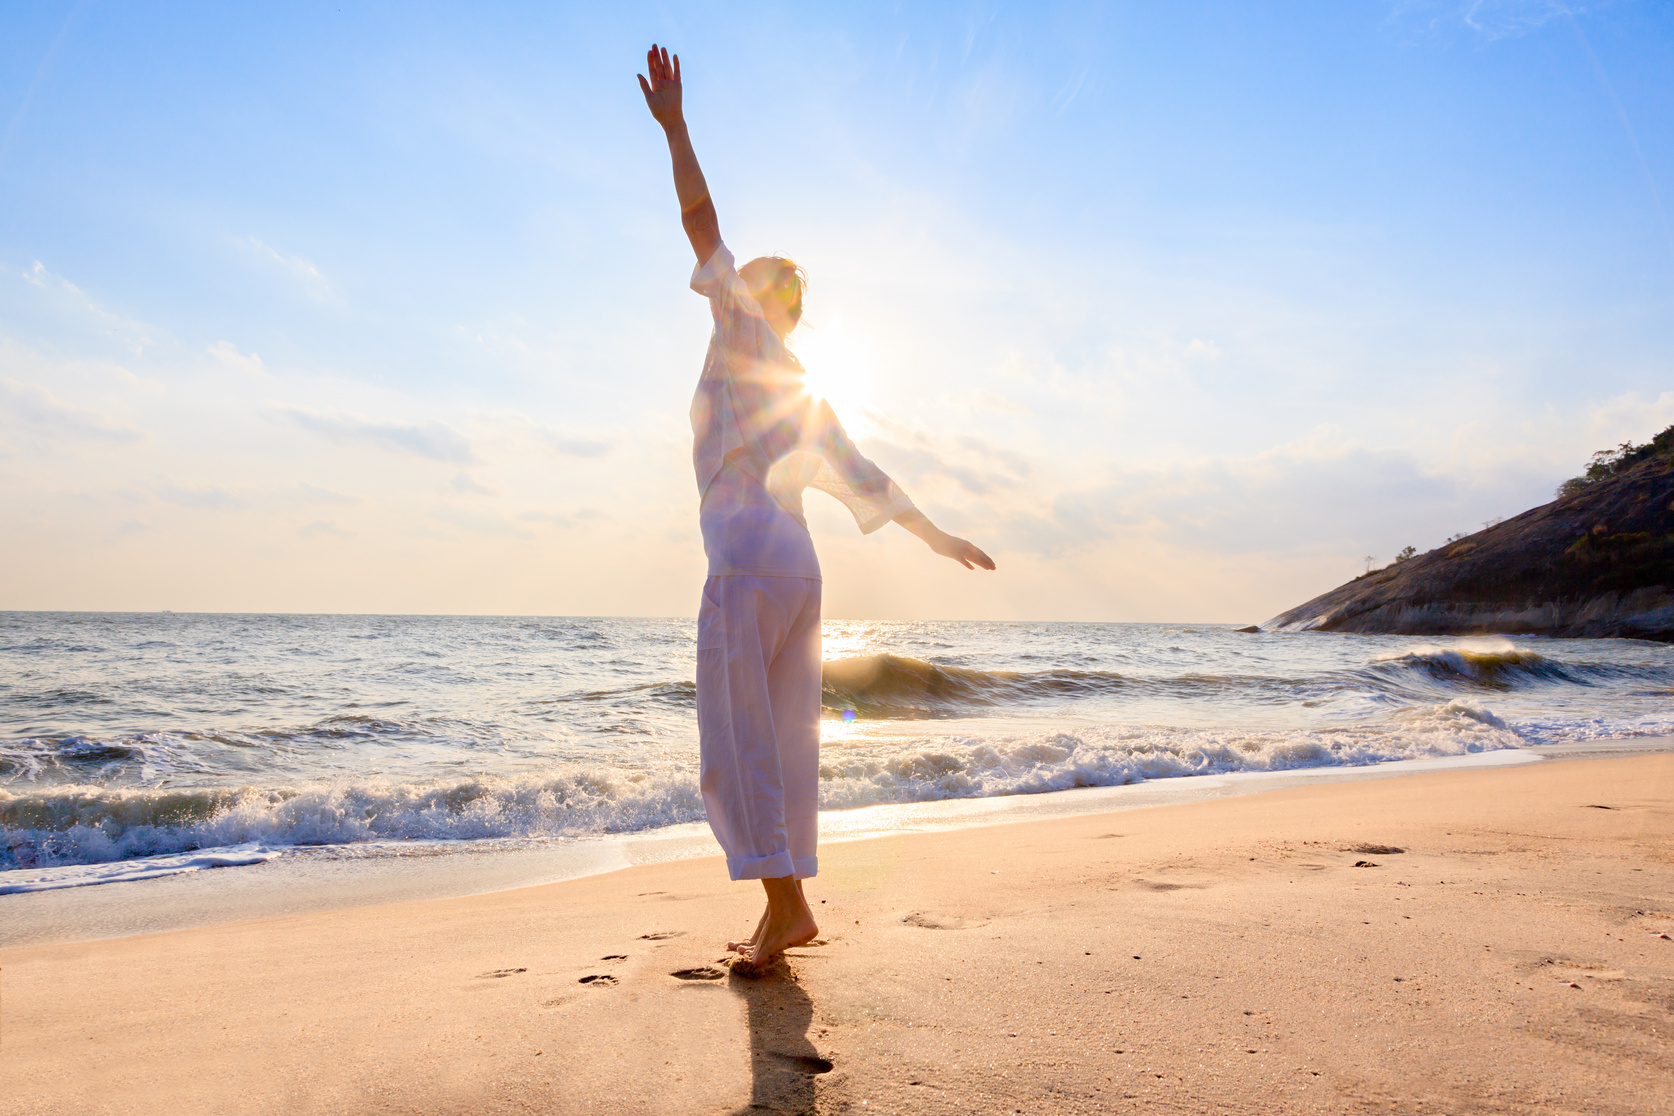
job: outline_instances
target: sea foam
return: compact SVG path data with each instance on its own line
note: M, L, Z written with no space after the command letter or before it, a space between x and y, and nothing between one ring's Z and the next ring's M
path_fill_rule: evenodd
M67 865L44 869L23 869L0 876L0 895L36 892L109 883L140 881L216 868L253 865L275 859L283 853L280 849L269 849L253 842L233 847L202 849L186 855L160 856L113 862Z
M571 766L549 773L407 783L362 778L278 788L200 791L68 786L0 793L0 868L39 868L181 854L201 849L260 848L381 841L506 838L567 839L658 828L704 818L694 762L668 761L656 770ZM822 750L819 799L826 809L1130 784L1158 778L1361 764L1519 747L1529 742L1486 708L1458 698L1441 706L1405 711L1380 724L1307 731L1262 731L1154 726L1087 726L1071 730L964 736L864 738L829 742Z
M329 845L344 855L392 855L425 842L544 842L647 830L700 820L692 619L70 615L0 613L0 871L6 884L79 865L130 865L135 873L201 869L255 851ZM1216 626L831 621L827 621L820 798L826 809L1040 792L1186 776L1365 764L1624 735L1674 733L1674 649L1632 641L1497 640L1243 633ZM145 878L125 871L58 874L61 882Z

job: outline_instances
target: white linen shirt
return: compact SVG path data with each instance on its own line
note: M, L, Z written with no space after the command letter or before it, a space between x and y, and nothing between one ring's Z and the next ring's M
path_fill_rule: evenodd
M730 575L820 577L803 513L801 492L809 486L833 496L848 508L863 534L873 532L915 505L892 480L856 449L828 404L809 395L800 363L768 325L760 307L735 270L733 254L722 244L709 260L695 268L690 287L710 300L714 329L691 409L694 469L702 503L700 513L711 576Z

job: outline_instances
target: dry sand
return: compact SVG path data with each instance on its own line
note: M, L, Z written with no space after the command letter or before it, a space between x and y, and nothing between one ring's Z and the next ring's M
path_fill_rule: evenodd
M781 971L753 982L722 971L719 943L753 925L760 888L727 882L718 860L683 861L488 896L357 909L107 941L5 950L0 1048L0 1113L133 1112L1027 1112L1674 1112L1674 754L1451 772L1280 791L1236 799L827 846L811 892L826 944L795 951Z

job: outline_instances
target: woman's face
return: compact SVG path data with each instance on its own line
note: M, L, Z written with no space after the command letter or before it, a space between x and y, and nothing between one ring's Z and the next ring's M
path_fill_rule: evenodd
M795 328L800 319L802 296L800 280L794 268L770 259L763 258L750 261L739 273L762 309L765 319L776 334L782 338Z

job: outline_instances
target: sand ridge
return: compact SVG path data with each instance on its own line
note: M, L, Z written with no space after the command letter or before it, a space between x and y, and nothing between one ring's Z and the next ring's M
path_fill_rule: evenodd
M1674 756L1655 755L1408 776L1124 812L984 828L830 845L809 891L824 943L798 948L761 980L730 973L722 943L753 926L760 890L728 883L716 861L666 863L526 890L1 953L0 1113L117 1112L1343 1112L1674 1112Z

